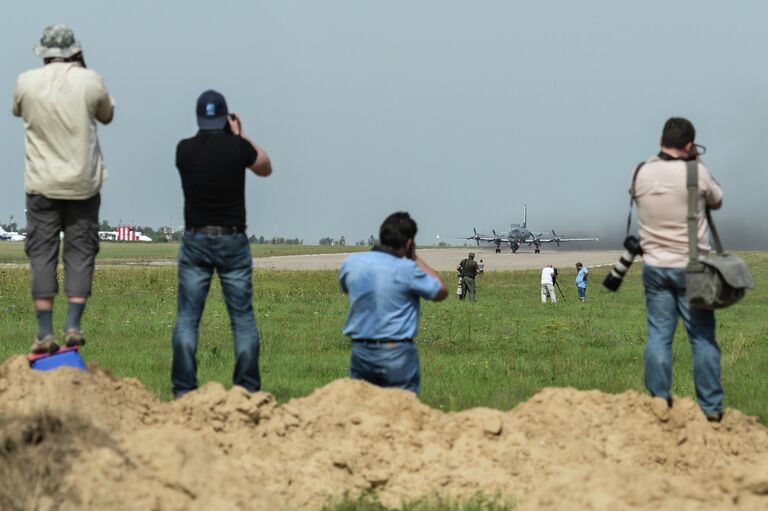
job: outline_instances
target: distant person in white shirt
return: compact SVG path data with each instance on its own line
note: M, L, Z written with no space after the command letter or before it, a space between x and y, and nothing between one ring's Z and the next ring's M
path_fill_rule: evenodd
M31 276L31 291L38 322L38 332L30 351L34 353L56 352L59 346L52 325L53 302L58 290L57 268L59 256L60 232L64 232L64 290L68 298L68 309L64 327L64 343L69 347L83 345L85 341L80 326L81 317L92 288L95 257L99 249L99 223L100 191L106 172L97 135L96 121L106 125L112 121L115 105L98 73L86 68L80 43L75 40L72 29L63 24L46 27L34 54L43 59L44 66L21 73L17 80L12 107L13 115L23 118L26 150L25 183L28 233L25 242L25 251L30 260Z
M547 302L547 296L549 296L551 302L556 303L557 301L555 293L553 276L555 276L555 270L551 264L549 264L542 269L541 276L541 300L545 305Z

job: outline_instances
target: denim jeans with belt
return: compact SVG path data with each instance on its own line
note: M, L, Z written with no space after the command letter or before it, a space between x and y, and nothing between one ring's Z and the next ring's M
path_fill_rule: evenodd
M260 335L255 321L252 303L252 262L249 244L245 234L217 235L186 231L183 237L178 257L178 294L177 317L172 339L173 349L172 377L173 393L177 397L198 387L196 353L198 341L198 328L214 270L218 272L224 297L227 307L234 339L235 363L233 384L241 386L252 392L260 390L259 357Z
M349 374L351 379L362 379L380 387L400 388L419 394L420 372L418 353L414 341L390 342L353 341L351 353Z
M693 360L693 374L697 399L702 410L709 415L722 413L724 392L720 382L720 350L715 338L715 319L713 311L698 309L691 307L686 297L686 280L684 268L661 268L645 264L643 274L647 309L648 339L644 354L645 374L645 385L652 395L669 400L672 380L672 343L679 316L688 334L692 350Z

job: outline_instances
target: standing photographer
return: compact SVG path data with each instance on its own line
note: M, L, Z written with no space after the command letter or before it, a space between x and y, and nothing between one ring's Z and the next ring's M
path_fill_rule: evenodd
M197 388L196 357L199 324L214 271L218 272L234 338L235 364L233 383L253 392L259 390L261 385L258 365L260 340L252 305L252 261L249 243L245 231L245 181L247 168L264 178L273 172L268 154L244 135L238 114L229 114L225 98L217 91L207 90L197 100L197 119L199 130L195 136L181 141L177 146L176 163L181 179L184 196L185 229L178 256L178 293L177 316L172 339L173 351L172 374L173 393L176 398Z
M694 126L685 118L670 118L664 126L659 153L636 169L631 190L637 204L641 245L644 259L643 279L647 309L648 339L644 354L645 384L651 395L665 399L672 406L670 390L672 377L672 342L678 318L682 318L692 347L694 380L698 402L708 420L719 421L722 416L724 394L720 380L720 350L715 338L715 320L713 311L692 308L686 297L686 278L685 269L688 263L688 231L687 222L688 202L686 161L698 159ZM723 194L719 185L704 164L698 161L698 241L700 253L707 254L709 250L708 231L705 209L717 209L721 207Z
M549 296L551 303L557 303L554 285L555 285L558 273L551 263L542 269L541 276L541 284L540 288L541 294L541 302L546 305L547 301L547 297Z
M99 226L100 191L107 174L97 134L97 121L105 125L113 121L114 101L108 92L100 75L86 67L81 46L70 27L58 24L46 28L33 53L43 59L44 66L22 73L18 78L14 94L12 114L23 118L26 155L25 177L27 228L25 251L30 261L32 297L38 324L38 331L31 349L31 353L50 353L60 349L53 328L53 307L58 288L57 270L61 240L60 233L64 233L63 243L64 289L68 302L63 341L67 347L85 345L85 339L81 329L81 319L88 299L91 295L96 254L99 250L98 230Z
M461 270L462 282L465 290L465 295L469 293L470 301L474 303L477 301L476 296L476 277L479 272L479 266L475 259L475 254L471 251L465 261L464 259L464 264L460 266Z

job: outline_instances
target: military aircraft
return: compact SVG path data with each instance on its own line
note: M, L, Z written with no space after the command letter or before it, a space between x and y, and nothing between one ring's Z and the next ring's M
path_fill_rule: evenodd
M543 237L544 233L535 234L527 228L527 205L524 205L524 216L522 224L510 224L510 231L498 233L492 229L493 235L482 234L478 234L477 230L473 228L474 234L469 236L444 236L442 237L471 240L475 240L479 247L481 241L494 243L496 247L496 253L501 253L501 243L507 243L514 254L524 243L534 247L534 253L539 254L541 249L541 244L552 243L556 243L559 249L561 243L565 242L582 241L599 241L599 238L570 238L565 235L556 233L554 229L552 231L552 237Z

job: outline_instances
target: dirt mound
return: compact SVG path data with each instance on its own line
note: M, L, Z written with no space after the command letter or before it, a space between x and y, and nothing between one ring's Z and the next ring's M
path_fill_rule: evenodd
M708 423L691 399L678 399L670 411L664 402L633 392L616 395L570 389L546 389L507 413L483 408L448 414L427 407L408 392L380 389L359 381L338 380L305 397L279 405L269 393L251 393L211 383L177 401L162 403L134 380L119 379L95 368L86 373L64 368L47 374L31 371L21 356L0 364L0 482L1 509L220 509L316 509L344 494L374 493L385 505L397 506L404 500L429 497L467 499L479 493L517 501L519 509L768 509L768 431L753 418L729 409L720 425Z

